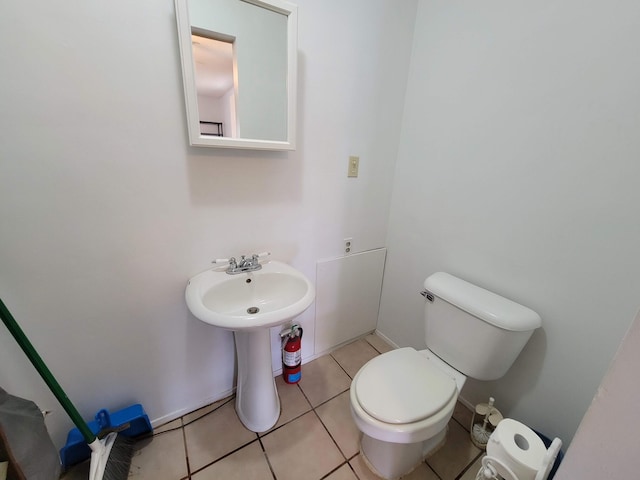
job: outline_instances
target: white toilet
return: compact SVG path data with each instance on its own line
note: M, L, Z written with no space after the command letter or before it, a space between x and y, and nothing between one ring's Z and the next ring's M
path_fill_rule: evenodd
M413 470L429 453L442 444L459 394L467 376L480 380L494 380L503 376L515 360L535 329L541 327L541 319L535 311L443 272L438 272L425 279L425 336L428 349L419 351L409 347L394 350L372 359L360 369L352 381L350 393L352 415L362 434L361 452L368 466L378 475L386 479L395 479Z

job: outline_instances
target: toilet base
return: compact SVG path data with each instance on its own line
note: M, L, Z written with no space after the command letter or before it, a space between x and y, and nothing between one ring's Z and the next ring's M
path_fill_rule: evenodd
M361 454L367 466L377 475L387 480L394 480L411 472L428 456L433 453L444 444L448 426L434 436L422 442L414 443L395 443L378 440L363 433L361 441Z

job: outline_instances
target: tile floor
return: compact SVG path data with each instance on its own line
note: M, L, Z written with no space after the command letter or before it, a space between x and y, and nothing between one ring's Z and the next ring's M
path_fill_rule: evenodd
M370 335L302 366L302 379L298 385L286 385L280 376L276 379L281 402L282 413L278 422L270 431L258 434L245 429L238 419L234 409L234 396L222 400L155 429L153 436L137 442L129 477L134 480L218 480L370 480L377 479L366 467L359 453L359 433L351 417L349 402L349 390L351 379L362 365L375 356L391 348L376 335ZM447 440L443 447L403 479L412 480L473 480L478 470L482 452L471 443L468 432L472 412L459 403L450 422ZM63 475L64 480L87 479L89 467L86 463L73 468Z

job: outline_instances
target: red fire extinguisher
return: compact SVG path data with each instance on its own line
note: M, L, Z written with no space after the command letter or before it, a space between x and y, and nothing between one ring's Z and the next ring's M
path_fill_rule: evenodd
M303 330L298 324L293 324L290 329L280 333L283 340L282 352L283 374L284 381L289 384L294 384L299 382L301 377L301 342Z

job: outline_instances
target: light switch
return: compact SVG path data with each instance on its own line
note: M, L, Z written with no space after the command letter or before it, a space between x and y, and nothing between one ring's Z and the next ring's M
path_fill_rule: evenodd
M348 177L358 177L359 161L359 157L357 156L350 156L349 158L348 173Z

